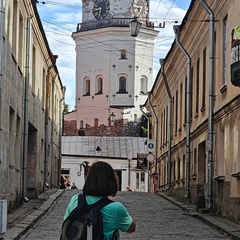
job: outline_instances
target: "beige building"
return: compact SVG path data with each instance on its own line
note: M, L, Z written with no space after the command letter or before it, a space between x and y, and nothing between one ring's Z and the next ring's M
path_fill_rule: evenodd
M240 20L240 2L236 0L193 0L181 25L174 27L175 35L175 41L165 59L165 64L161 60L161 67L153 87L150 93L150 104L146 103L149 110L151 105L157 117L153 119L154 137L157 141L157 170L159 174L159 186L162 191L169 189L175 194L182 198L186 198L196 204L198 208L205 208L240 223L240 211L239 207L240 195L240 110L240 89L233 85L230 80L239 84L239 63L240 57L238 35Z
M8 203L8 210L12 209L18 206L22 201L36 196L48 187L57 187L59 182L61 159L62 108L64 96L64 88L62 85L56 65L57 56L53 55L50 49L36 8L36 1L32 0L14 0L8 1L0 0L0 7L0 101L0 180L1 184L0 193L0 199L6 199Z

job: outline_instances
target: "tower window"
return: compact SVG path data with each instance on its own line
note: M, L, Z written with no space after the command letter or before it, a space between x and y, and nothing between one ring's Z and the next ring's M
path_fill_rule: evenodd
M119 78L119 93L127 93L126 88L126 77L122 76Z
M85 83L84 86L84 96L90 96L90 80L88 79L86 79L84 83Z
M121 50L120 53L120 59L127 59L127 54L126 50Z
M147 78L143 76L142 78L141 76L140 85L140 93L142 94L146 94L147 92Z
M103 92L103 80L100 76L98 79L97 77L96 88L96 94L102 94Z

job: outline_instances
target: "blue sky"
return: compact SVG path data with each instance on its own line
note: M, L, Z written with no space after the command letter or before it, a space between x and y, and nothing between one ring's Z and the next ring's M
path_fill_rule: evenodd
M63 85L66 86L65 103L69 105L71 111L73 110L75 105L75 49L75 42L71 39L72 32L74 32L78 23L81 23L81 13L82 9L81 4L82 0L73 0L69 1L63 0L56 0L52 1L44 0L38 0L37 6L39 13L49 44L51 50L53 54L58 55L57 65ZM159 62L159 58L164 58L166 55L174 39L173 25L180 24L182 19L185 15L191 1L192 0L150 0L150 19L157 25L165 20L165 28L161 29L155 42L153 69L154 79L160 68ZM178 24L174 22L178 20Z

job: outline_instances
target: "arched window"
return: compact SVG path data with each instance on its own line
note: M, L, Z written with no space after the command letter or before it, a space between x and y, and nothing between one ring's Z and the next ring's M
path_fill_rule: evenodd
M102 94L103 92L103 80L100 76L98 79L97 77L96 88L96 94Z
M126 57L127 53L126 50L121 50L120 53L120 59L127 59L127 55Z
M90 80L88 79L85 80L84 89L84 96L90 96Z
M147 78L144 76L142 76L140 82L140 93L143 94L147 94Z
M84 121L82 119L80 122L80 129L83 129L84 123Z
M126 89L126 77L122 76L119 78L119 93L126 93L127 92Z

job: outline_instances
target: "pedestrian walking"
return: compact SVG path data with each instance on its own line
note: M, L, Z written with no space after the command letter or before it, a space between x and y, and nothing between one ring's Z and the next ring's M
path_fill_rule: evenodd
M86 203L89 205L93 204L98 201L104 197L108 197L110 200L114 200L114 197L117 192L117 184L114 172L111 166L107 162L98 161L93 164L88 172L88 176L83 187L83 193L86 199ZM114 201L105 206L100 210L102 214L104 239L112 239L113 235L116 236L116 240L120 239L120 235L119 230L123 232L132 233L135 231L136 225L132 218L123 204L116 201ZM78 205L78 194L72 197L67 207L64 219L66 219L69 215Z

